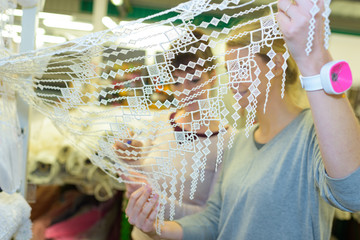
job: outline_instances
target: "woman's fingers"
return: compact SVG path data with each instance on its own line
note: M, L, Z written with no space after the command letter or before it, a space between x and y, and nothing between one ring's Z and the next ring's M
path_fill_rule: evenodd
M122 139L124 140L115 141L114 146L115 149L120 150L129 150L129 148L133 149L134 150L143 146L143 143L140 141L132 139Z
M133 171L129 171L128 174L122 174L120 175L122 179L123 179L129 182L136 182L143 183L147 180L144 181L141 179L133 177L134 173L133 175L134 172Z
M153 196L147 200L137 218L137 221L139 225L138 227L145 232L148 232L150 227L154 225L155 220L154 216L153 218L154 213L156 218L157 208L159 196L158 194L154 194L154 196ZM150 217L151 215L151 219Z
M143 232L148 233L155 232L155 225L156 217L158 210L159 202L157 202L154 207L151 213L150 213L143 226L141 229Z
M155 223L159 202L159 195L155 194L150 198L152 191L151 187L148 185L142 187L137 190L130 196L129 200L128 205L125 211L127 216L128 216L128 220L130 224L134 225L140 229L145 232L154 232L155 228L154 223Z
M155 222L157 213L159 209L160 204L159 201L160 200L157 200L155 205L154 206L153 210L149 215L147 219L147 224L151 226L153 226Z
M126 191L126 197L129 198L130 198L131 194L137 190L141 187L141 184L127 183L125 183Z
M139 215L143 210L145 204L149 198L152 192L152 190L150 186L147 185L142 187L137 190L132 194L130 196L129 200L128 205L125 211L128 217L129 223L135 225L137 225L137 218Z
M312 1L310 0L278 0L278 4L277 5L279 12L281 12L287 15L291 18L301 15L306 15L310 16L311 15L310 11L314 5ZM322 5L322 0L318 0L318 6Z
M315 11L313 2L310 0L303 0L299 1L291 0L278 0L278 5L277 3L278 8L277 19L279 23L281 29L286 37L292 37L303 38L301 37L307 38L307 34L304 34L303 30L308 30L310 20L312 16L311 12ZM319 9L324 9L320 2L318 5ZM319 20L321 20L321 13L316 15ZM302 32L302 35L297 35ZM318 1L322 2L321 0Z
M280 28L284 35L284 37L291 38L292 35L297 35L297 31L299 30L299 26L303 25L303 23L308 22L305 18L306 15L311 15L308 13L303 14L302 6L291 0L279 0L277 5L279 10L276 17L279 24ZM303 1L307 1L309 0L305 0Z
M132 171L129 171L128 174L122 174L120 175L122 179L131 183L125 183L127 184L131 184L132 182L134 183L138 183L137 185L142 183L143 184L148 184L147 177L146 175Z
M296 4L294 1L290 0L279 0L277 5L278 7L279 12L284 14L285 15L290 18L289 15L293 13L294 13Z
M143 143L141 141L135 140L131 140L131 145L136 149L137 149L143 146Z
M145 184L146 186L148 183L149 182L145 179L147 178L146 175L137 172L131 171L129 171L128 174L120 174L121 178L124 180L126 189L126 197L129 198L131 194L141 187L141 186Z
M116 152L116 154L124 160L133 161L133 160L137 160L141 155L141 148L143 145L142 141L128 139L124 139L122 140L116 141L113 146Z
M138 198L143 194L144 190L144 186L140 188L134 192L133 193L129 198L129 199L125 212L127 216L129 216L131 215L136 204Z
M322 16L324 9L324 0L318 0L316 5L310 0L278 0L278 7L277 20L291 54L297 63L302 74L305 74L306 70L309 65L309 47L312 50L310 54L312 55L311 60L317 61L322 58L329 58L324 48L324 20ZM310 70L313 72L318 72L316 71Z
M132 176L135 178L135 177L140 180L146 182L147 182L146 180L147 176L138 172L133 171L129 171L129 172L131 175Z
M287 29L290 29L291 27L291 21L290 17L283 12L279 11L276 16L277 20L281 30L282 30L283 34L285 31L283 30Z

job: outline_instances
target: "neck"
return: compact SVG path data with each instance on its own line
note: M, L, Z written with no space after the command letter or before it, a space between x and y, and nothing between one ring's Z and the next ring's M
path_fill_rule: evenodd
M260 143L267 143L273 138L281 131L298 116L302 109L296 105L291 101L287 95L284 96L284 99L281 99L280 94L275 93L271 95L271 99L269 96L265 114L263 111L263 104L259 105L257 111L257 119L259 124L259 128L255 131L255 140Z

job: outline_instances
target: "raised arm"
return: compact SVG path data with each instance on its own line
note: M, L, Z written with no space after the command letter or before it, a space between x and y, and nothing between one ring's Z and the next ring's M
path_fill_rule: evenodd
M329 176L335 178L342 178L349 175L359 168L360 164L360 126L346 96L344 95L331 95L322 90L307 92L308 99L311 107L314 123L325 168ZM323 9L324 0L319 0L318 5L321 10L316 16L316 26L312 52L307 56L305 52L311 15L310 11L313 6L312 0L297 0L294 2L290 0L279 0L278 4L279 12L277 18L287 44L292 55L296 61L301 73L305 77L318 75L323 65L333 60L329 52L324 46L323 19L321 15Z

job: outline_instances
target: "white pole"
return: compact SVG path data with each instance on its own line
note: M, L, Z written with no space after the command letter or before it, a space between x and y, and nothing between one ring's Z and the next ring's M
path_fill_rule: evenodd
M102 22L102 18L106 16L107 16L108 2L107 0L94 0L93 5L92 21L94 28L94 32L97 32L105 29L105 27Z
M27 170L28 148L28 143L30 130L29 121L29 116L30 110L29 106L20 96L16 95L17 108L17 112L21 129L22 135L21 134L23 146L22 166L20 166L22 179L21 182L20 192L26 199L27 179ZM36 35L37 21L37 11L38 7L37 6L30 8L23 8L22 25L21 39L20 48L20 52L24 52L34 50L35 46ZM29 78L33 78L30 75Z
M94 0L93 3L92 21L94 28L93 32L96 32L101 31L105 29L105 27L102 22L102 18L106 16L107 15L108 5L108 1L106 0ZM96 65L97 65L103 61L102 58L101 54L98 54L100 55L92 58L92 62ZM96 68L97 73L100 75L101 75L100 69L98 68Z

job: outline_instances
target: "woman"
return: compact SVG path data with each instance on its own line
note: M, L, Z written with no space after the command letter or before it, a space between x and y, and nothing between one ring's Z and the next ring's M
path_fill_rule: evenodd
M266 58L261 52L255 56L255 60L261 71L259 88L262 93L258 98L257 124L251 131L249 140L240 133L234 143L236 147L225 155L222 173L204 211L173 222L166 222L161 229L161 234L158 238L169 239L330 239L334 210L334 206L347 211L360 211L360 148L360 127L346 97L328 94L322 90L306 92L311 109L300 109L288 96L281 100L282 64L284 59L278 51L273 60L275 65L272 71L274 75L265 114L261 111L266 103L264 93L268 79L264 76L269 70ZM318 75L322 66L332 60L330 54L324 47L321 31L317 31L313 43L313 50L308 57L305 51L309 21L311 17L309 13L313 5L312 1L308 0L299 1L279 0L277 19L288 47L303 77ZM126 212L131 223L136 225L149 235L156 236L154 225L157 203L156 198L146 202L150 195L142 188L132 194ZM245 96L249 94L246 84L232 84L236 91ZM318 30L323 25L321 13L316 15ZM236 47L230 42L228 50L246 46L239 42ZM243 96L238 103L243 106L247 104L247 99ZM277 45L281 45L281 41L274 41L274 51ZM232 60L238 57L230 54L227 60Z
M168 165L178 172L176 177L178 191L174 193L175 201L172 209L170 200L164 205L165 215L165 219L169 219L171 211L174 211L174 218L176 219L198 212L203 209L217 179L220 167L216 171L218 154L223 155L217 149L218 144L223 144L225 149L229 138L231 130L226 131L227 125L219 129L220 123L217 119L218 116L210 116L206 122L201 120L201 116L206 112L198 107L204 102L211 103L211 89L216 82L215 74L215 70L207 72L205 69L215 66L213 60L206 61L203 66L197 64L194 68L188 67L184 70L181 70L181 65L187 66L191 62L197 63L199 58L204 59L212 59L212 52L209 47L204 51L199 50L192 54L188 50L192 47L197 49L202 44L208 44L206 41L200 40L203 34L198 29L188 33L196 41L187 46L184 52L179 52L174 48L171 50L175 52L173 59L169 59L175 70L171 73L175 82L170 87L172 92L179 92L179 95L174 94L176 99L183 107L175 112L170 112L167 117L162 116L154 122L161 123L162 129L158 130L154 133L155 138L151 144L152 146L147 154L143 153L141 162L138 161L132 162L134 168L139 168L152 179L157 179L152 174L155 172L160 175L170 174L161 169L166 163L157 165L158 161L166 161L162 159L168 159ZM135 182L147 183L145 176L134 172L132 173L139 178L122 176L124 179L134 183L126 184L127 196L129 196L141 186ZM198 169L197 180L193 174L194 160L196 153L190 148L193 146L203 146L197 151L202 151L202 156L197 159L201 165ZM132 233L133 240L142 239L150 239L145 234L135 227ZM164 180L170 188L166 190L166 196L172 196L171 188L172 177L164 177L163 180L153 184L162 185ZM193 140L179 142L176 138L177 133L181 134L185 132L185 136ZM183 167L185 170L183 187L181 179ZM194 73L197 71L202 72L200 76ZM209 129L211 132L211 137L207 136ZM183 164L184 160L188 162L185 167ZM117 143L118 148L121 147L121 143ZM189 80L188 74L193 75ZM207 147L209 153L205 155ZM193 127L198 123L198 128ZM183 194L179 189L183 188Z

